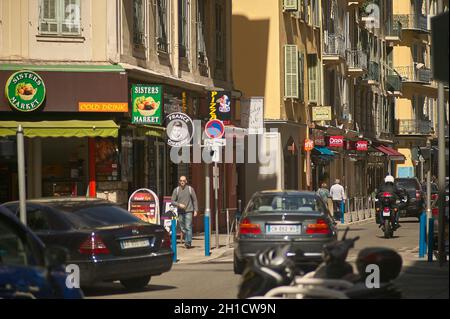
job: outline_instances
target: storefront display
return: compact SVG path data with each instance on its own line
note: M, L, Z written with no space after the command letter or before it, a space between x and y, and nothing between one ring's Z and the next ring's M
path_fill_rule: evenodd
M96 138L96 153L95 157L96 163L96 178L98 182L105 181L118 181L120 176L119 175L119 166L120 161L118 144L117 143L117 139L113 138Z

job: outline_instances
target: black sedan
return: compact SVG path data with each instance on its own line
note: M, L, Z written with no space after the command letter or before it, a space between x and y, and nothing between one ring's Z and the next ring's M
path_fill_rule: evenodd
M79 265L81 286L86 286L103 281L114 281L119 280L127 289L138 289L146 286L153 275L159 275L171 269L173 254L169 235L162 226L145 223L124 209L107 201L97 199L79 198L53 198L31 200L27 201L27 224L46 245L57 243L69 251L69 257L67 263ZM2 205L17 215L20 208L18 202L10 202Z
M234 253L234 272L239 275L243 272L247 261L255 256L257 252L270 246L276 246L281 244L292 243L293 254L297 264L305 269L305 267L316 266L320 263L324 244L337 240L337 229L329 211L321 198L312 192L294 191L264 191L255 193L249 202L240 219L239 231L235 238Z

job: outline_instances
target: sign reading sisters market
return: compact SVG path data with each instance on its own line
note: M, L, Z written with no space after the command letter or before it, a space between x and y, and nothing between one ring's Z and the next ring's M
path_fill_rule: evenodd
M166 117L167 144L173 147L179 147L188 145L192 138L194 134L194 127L193 122L191 118L185 114L180 112L175 112L177 113L172 113Z
M6 97L13 108L22 112L31 112L37 110L44 102L46 94L46 90L44 82L40 76L36 73L31 71L24 70L22 71L18 71L11 75L6 83L5 92Z
M153 85L137 84L132 86L132 124L138 124L149 125L147 124L162 125L162 110L163 106L162 91L162 85Z

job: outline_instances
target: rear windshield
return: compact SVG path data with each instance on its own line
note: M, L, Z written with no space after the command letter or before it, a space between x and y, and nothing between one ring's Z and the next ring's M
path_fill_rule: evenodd
M396 180L396 182L397 188L412 189L420 189L418 182L414 179L404 180L406 179L398 179L400 180Z
M254 197L250 202L247 210L255 212L271 212L284 211L303 212L322 211L326 211L325 207L321 200L317 197L313 195L290 195L265 194Z
M438 192L438 186L435 184L431 184L431 191L434 192ZM427 191L427 184L423 184L425 185L422 185L422 189L423 191Z
M141 223L141 220L122 208L112 205L95 205L97 206L85 207L85 206L79 209L74 209L72 206L70 210L65 208L64 206L55 208L63 212L65 216L72 224L78 228L91 228L109 226L137 223Z

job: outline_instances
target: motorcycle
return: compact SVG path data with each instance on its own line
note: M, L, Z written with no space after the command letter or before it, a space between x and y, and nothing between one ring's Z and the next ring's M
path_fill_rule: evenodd
M402 266L402 259L399 254L389 248L368 248L361 250L355 263L359 274L354 274L352 265L346 261L348 252L359 238L346 239L348 228L341 241L337 241L324 246L323 261L316 270L305 274L302 270L296 269L293 257L297 256L301 251L292 252L290 244L269 248L257 254L253 261L248 264L242 276L238 294L238 298L275 298L279 296L283 298L331 298L354 299L394 299L401 298L401 292L392 282L400 273ZM368 286L367 280L373 267L377 267L379 271L379 284L376 289ZM303 274L295 277L296 273Z
M399 209L407 203L407 198L398 199L396 195L390 192L381 192L375 200L376 204L376 220L379 225L379 228L382 228L385 238L388 239L393 237L394 233L398 228Z

